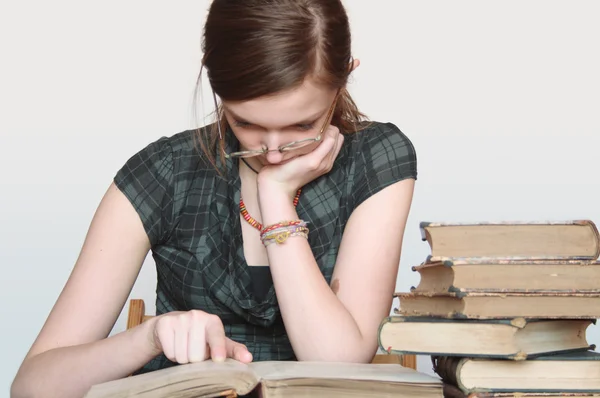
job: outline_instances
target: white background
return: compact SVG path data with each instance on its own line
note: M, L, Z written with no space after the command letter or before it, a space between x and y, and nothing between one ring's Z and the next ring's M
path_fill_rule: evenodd
M419 238L419 221L556 220L587 218L600 224L598 147L600 143L600 54L600 2L539 0L455 1L346 0L352 23L354 56L362 61L349 87L361 109L374 120L395 122L411 139L417 149L419 177L405 237L397 290L406 291L419 280L409 269L423 260L430 250ZM0 355L0 396L7 396L10 382L61 290L76 259L95 208L118 168L133 154L153 140L195 126L191 116L192 91L199 68L201 31L209 1L180 0L176 2L145 0L90 2L60 0L50 1L3 2L0 7L0 169L2 180L0 200ZM146 263L131 296L145 299L148 311L153 311L155 272L151 260ZM597 325L587 334L591 343L600 343ZM124 330L126 307L113 332ZM426 357L419 359L420 370L431 371Z

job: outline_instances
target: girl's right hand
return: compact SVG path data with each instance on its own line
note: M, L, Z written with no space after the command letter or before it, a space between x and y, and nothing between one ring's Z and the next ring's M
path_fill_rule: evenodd
M162 351L168 359L179 364L183 364L202 361L210 358L215 361L222 361L226 358L231 358L246 363L252 362L252 356L244 344L235 342L225 336L223 324L219 317L199 310L193 310L185 312L170 312L151 319L149 339L157 355Z

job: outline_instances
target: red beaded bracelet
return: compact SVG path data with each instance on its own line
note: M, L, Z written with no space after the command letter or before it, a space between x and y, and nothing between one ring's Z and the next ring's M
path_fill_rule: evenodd
M293 221L286 221L274 224L266 227L261 231L261 235L269 232L278 228L282 227L298 225L302 224L304 222L301 220L295 220Z

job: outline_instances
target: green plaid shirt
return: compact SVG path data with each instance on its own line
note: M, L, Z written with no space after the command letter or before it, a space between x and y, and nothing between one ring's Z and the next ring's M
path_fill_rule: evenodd
M227 336L246 345L256 361L269 360L294 360L295 356L284 327L273 285L262 302L253 297L252 280L244 258L239 211L240 183L237 160L219 158L217 162L225 162L226 173L220 176L198 149L196 131L188 130L169 137L163 137L151 143L129 159L117 173L114 180L117 186L131 202L138 213L150 240L157 271L157 315L172 311L202 310L220 316ZM331 171L304 187L297 208L298 216L310 224L309 241L316 261L325 279L330 282L344 229L351 214L363 201L387 186L400 180L417 177L416 152L410 140L393 124L373 122L359 132L347 136ZM146 365L139 373L174 365L162 354ZM239 143L231 132L227 130L225 143L228 151L238 150Z

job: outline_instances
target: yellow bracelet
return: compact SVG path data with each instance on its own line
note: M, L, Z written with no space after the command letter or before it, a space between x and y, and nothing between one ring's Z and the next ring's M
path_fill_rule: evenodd
M300 236L308 239L308 229L303 227L304 231L299 228L295 231L284 231L278 232L272 235L269 235L262 240L265 247L272 243L283 244L290 237L296 236Z

